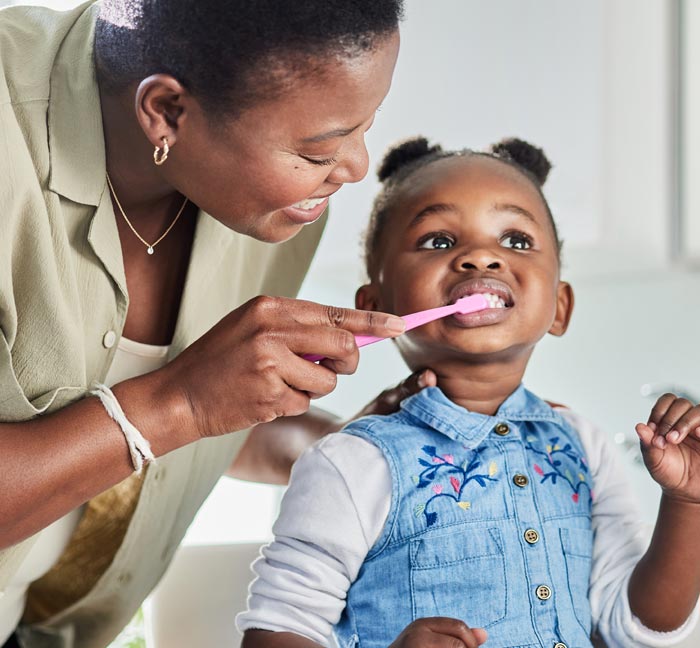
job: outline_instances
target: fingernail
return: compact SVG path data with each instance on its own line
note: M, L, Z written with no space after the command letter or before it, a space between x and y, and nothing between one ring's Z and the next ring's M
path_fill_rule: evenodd
M657 436L653 439L653 443L656 447L660 449L664 449L666 443L663 437L659 436Z
M426 374L422 373L418 376L417 383L418 387L423 388L425 387L427 383L426 382L425 375Z
M696 436L700 438L700 428L698 428L695 430Z
M679 432L675 430L671 430L667 435L666 439L674 443L677 442L680 437L680 433Z
M387 329L393 333L399 334L404 332L406 325L404 320L399 317L391 317L387 319L386 325Z
M657 427L655 422L650 422L646 425L653 431L656 432Z

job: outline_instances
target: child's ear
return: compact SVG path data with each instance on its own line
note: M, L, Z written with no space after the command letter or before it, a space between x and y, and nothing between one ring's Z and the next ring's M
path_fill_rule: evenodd
M374 283L362 285L356 292L355 299L355 307L360 310L375 311L379 310L378 288Z
M549 333L556 336L562 336L568 328L574 305L574 295L573 290L570 284L564 281L560 281L557 288L557 302L554 322L549 330Z

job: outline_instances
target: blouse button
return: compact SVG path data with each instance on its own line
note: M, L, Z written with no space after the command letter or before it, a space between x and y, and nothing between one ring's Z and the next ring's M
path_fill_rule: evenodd
M538 542L540 537L538 532L534 529L527 529L524 534L524 537L527 543L534 544Z
M112 330L108 330L104 335L102 341L103 346L108 349L112 348L115 343L117 338L116 333Z
M508 434L510 430L508 425L505 423L498 423L495 427L494 429L495 433L501 436L504 436Z
M568 648L566 644L562 642L557 642L554 646L553 648Z
M536 595L538 599L543 600L547 600L551 597L552 593L551 589L545 585L539 585L536 590Z
M513 481L516 486L523 488L528 485L529 481L528 477L523 474L518 473L513 476Z

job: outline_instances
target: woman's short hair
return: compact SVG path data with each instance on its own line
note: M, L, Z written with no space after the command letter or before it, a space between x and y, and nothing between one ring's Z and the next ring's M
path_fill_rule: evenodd
M234 115L262 98L272 98L282 92L288 84L339 57L352 57L375 48L384 38L395 31L402 16L403 0L104 0L96 28L95 49L98 72L105 91L114 91L157 73L170 74L186 87L210 112Z

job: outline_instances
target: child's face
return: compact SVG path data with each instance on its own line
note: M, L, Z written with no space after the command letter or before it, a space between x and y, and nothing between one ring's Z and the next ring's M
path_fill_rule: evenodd
M571 288L559 279L558 252L552 225L542 199L530 180L511 166L491 158L472 156L449 158L432 163L411 175L393 198L376 253L378 271L373 283L360 289L357 298L358 307L381 310L401 315L451 303L463 296L475 293L491 293L501 297L504 307L463 316L457 315L432 322L396 340L406 361L413 370L451 360L477 362L522 360L523 369L536 342L548 332L560 335L566 328L573 303Z

